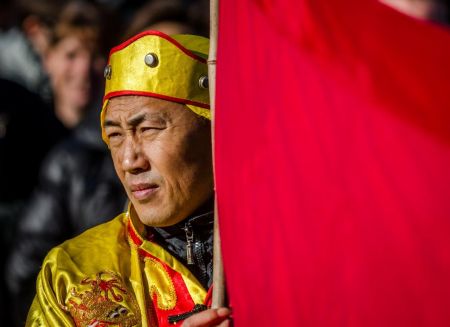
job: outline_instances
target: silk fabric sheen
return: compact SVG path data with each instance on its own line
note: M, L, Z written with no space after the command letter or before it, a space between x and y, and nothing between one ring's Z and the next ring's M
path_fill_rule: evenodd
M109 314L117 319L122 319L122 326L169 326L168 316L189 312L197 304L204 304L207 293L194 276L183 265L157 244L145 239L135 228L129 213L124 213L108 223L100 225L53 249L45 259L37 281L37 294L28 316L27 326L75 326L76 315L80 312L91 318L79 319L77 326L86 326L90 324L103 323L104 316ZM122 307L126 309L127 314L115 317L113 311L125 312ZM105 302L105 290L109 291ZM134 319L138 323L130 323L130 319ZM113 291L117 295L114 300Z

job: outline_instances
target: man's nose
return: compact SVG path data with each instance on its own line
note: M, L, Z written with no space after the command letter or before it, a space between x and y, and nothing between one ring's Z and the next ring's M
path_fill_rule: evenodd
M144 155L141 150L142 149L140 143L135 140L132 136L126 138L123 151L122 166L123 170L129 172L127 173L135 174L149 170L150 166L149 162Z

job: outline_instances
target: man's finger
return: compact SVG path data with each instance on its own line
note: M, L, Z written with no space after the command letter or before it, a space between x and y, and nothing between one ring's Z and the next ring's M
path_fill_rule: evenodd
M231 326L231 322L230 318L228 318L221 323L216 327L229 327Z
M218 309L210 309L196 314L190 317L183 323L182 327L210 327L215 326L226 327L228 323L227 319L232 311L226 308L220 308ZM222 325L223 321L227 324Z

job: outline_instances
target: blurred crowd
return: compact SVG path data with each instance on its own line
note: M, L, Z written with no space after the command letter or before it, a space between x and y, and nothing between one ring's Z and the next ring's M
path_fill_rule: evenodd
M151 1L95 0L0 0L0 228L2 249L0 259L0 319L3 326L23 326L35 291L35 282L42 260L51 248L95 225L115 217L127 204L126 196L116 175L106 146L101 140L99 122L103 88L103 72L110 48L143 30L154 29L170 34L190 33L207 36L209 32L209 1L155 0Z
M119 214L127 204L126 196L115 174L108 150L101 140L99 122L103 88L103 73L109 49L143 30L154 29L170 34L190 33L209 36L209 0L153 0L149 1L95 0L0 0L0 227L2 251L0 257L0 319L5 326L23 326L27 312L35 292L35 280L43 258L52 247L86 230ZM418 18L448 24L448 5L442 0L381 0L387 4Z

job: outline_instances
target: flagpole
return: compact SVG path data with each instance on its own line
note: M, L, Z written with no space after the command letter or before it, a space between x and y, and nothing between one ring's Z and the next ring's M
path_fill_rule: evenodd
M211 132L213 152L213 159L215 154L214 147L215 107L216 66L217 43L218 31L218 0L210 0L210 46L208 60L208 66L209 86L211 110ZM221 242L219 228L219 223L217 205L217 198L216 196L214 210L214 237L213 260L213 283L212 304L212 308L217 308L225 306L225 286L223 266L221 251Z

